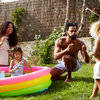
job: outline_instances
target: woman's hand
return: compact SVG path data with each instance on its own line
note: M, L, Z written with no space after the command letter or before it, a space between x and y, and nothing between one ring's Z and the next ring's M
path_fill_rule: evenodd
M7 41L7 37L5 36L4 36L1 38L1 42L4 43L5 41L6 39Z
M93 56L93 53L91 52L89 52L89 56Z

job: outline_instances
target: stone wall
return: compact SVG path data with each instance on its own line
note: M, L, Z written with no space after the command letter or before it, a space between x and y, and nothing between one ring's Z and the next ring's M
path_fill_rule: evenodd
M20 32L19 34L21 34L23 42L24 41L29 41L33 40L34 35L37 34L41 34L41 36L43 39L50 34L53 28L58 28L59 30L59 26L63 26L65 21L66 15L66 10L67 0L19 0L19 1L4 3L0 3L0 22L7 21L7 20L11 20L11 13L16 9L20 7L24 8L25 10L24 14L23 14L21 23ZM70 0L71 4L70 5L70 20L73 21L77 22L79 25L81 18L82 0ZM82 36L89 36L89 18L90 12L88 11L85 16L85 24L81 32L82 34ZM95 7L100 8L100 0L86 0L86 5L91 9L93 9Z
M83 0L70 0L70 4L71 2L70 7L70 11L69 9L70 13L69 18L71 21L74 21L78 23L78 26L80 26L81 16L82 5L83 1L82 3ZM89 26L90 28L89 21L89 17L91 13L90 11L85 11L85 17L84 15L85 19L85 24L84 24L80 34L81 34L81 37L84 37L89 36ZM98 8L100 11L100 0L86 0L86 6L92 10L94 8Z

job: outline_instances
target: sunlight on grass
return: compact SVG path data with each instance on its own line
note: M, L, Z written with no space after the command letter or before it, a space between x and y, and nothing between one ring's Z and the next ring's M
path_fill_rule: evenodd
M72 73L73 81L69 83L64 83L64 80L61 80L53 81L52 84L49 89L44 91L40 93L25 95L26 96L13 97L9 98L5 97L4 98L0 98L0 100L88 100L88 98L91 94L93 89L94 82L93 77L93 66L95 65L83 64L82 63L81 69L80 69L76 72L74 72ZM98 93L97 97L91 100L100 100L100 93ZM54 65L54 64L52 65L47 65L45 66L53 67Z

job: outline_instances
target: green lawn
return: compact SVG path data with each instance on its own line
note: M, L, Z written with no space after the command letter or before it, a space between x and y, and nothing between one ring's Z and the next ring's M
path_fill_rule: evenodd
M51 86L48 90L42 91L44 92L28 95L16 97L6 98L8 97L4 98L6 97L2 98L0 98L0 100L88 100L88 98L91 94L93 89L94 81L92 77L93 77L93 65L83 64L82 63L81 69L76 72L74 72L72 73L73 79L73 81L69 83L64 83L64 80L61 80L53 81ZM100 93L98 93L97 97L91 100L100 100ZM53 65L47 65L50 67L55 66Z

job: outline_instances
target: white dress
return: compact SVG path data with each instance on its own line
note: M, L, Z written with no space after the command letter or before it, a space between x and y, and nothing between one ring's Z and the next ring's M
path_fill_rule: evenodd
M93 78L96 79L100 79L100 61L96 62L96 63L94 67L94 74Z
M8 51L10 48L8 41L9 40L5 40L5 41L0 47L0 65L8 65L8 61L9 57L8 55Z

